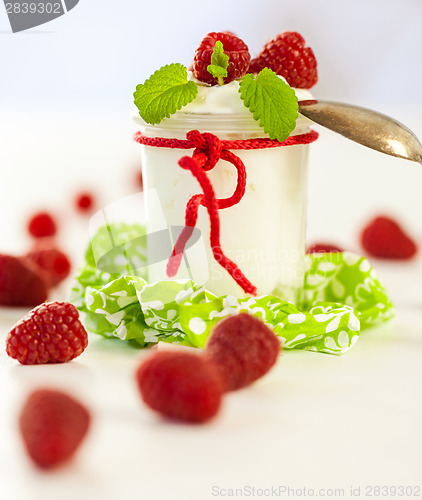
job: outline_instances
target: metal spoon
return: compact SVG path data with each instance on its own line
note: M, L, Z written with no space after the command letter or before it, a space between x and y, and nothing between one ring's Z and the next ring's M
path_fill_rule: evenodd
M362 107L347 104L317 100L299 101L299 112L314 122L342 135L347 138L362 145L389 155L414 161L422 164L422 145L416 136L404 125L392 118L378 112Z

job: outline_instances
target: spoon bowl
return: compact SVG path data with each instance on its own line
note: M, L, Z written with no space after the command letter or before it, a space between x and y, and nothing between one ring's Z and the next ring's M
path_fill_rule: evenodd
M337 133L357 143L389 155L410 160L422 164L422 145L414 133L401 123L391 117L367 108L341 103L317 100L305 100L298 102L300 113L316 123Z

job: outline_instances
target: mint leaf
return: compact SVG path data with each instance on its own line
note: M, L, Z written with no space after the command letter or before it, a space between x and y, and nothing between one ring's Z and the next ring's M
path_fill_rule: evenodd
M227 71L229 60L229 56L224 53L223 45L221 41L217 41L214 48L211 58L211 64L207 66L207 71L214 77L218 79L218 85L224 85L223 77L227 77Z
M253 74L247 74L241 79L239 90L240 96L247 108L253 113L253 117L270 137L272 139L283 141L288 137L295 127L298 114L298 109L297 98L293 89L279 77L270 68L264 68L255 79Z
M187 69L182 65L177 63L164 66L158 70L143 84L138 85L134 94L134 101L143 120L150 124L157 124L189 103L196 97L198 90L196 83L188 80L187 73Z

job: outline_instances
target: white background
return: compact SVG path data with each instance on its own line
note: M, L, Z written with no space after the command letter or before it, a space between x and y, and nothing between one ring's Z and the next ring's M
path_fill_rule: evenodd
M208 427L173 426L156 420L136 399L131 372L142 354L95 338L81 359L64 367L20 368L0 351L1 424L0 477L7 499L56 498L65 487L73 498L103 498L194 499L211 498L211 486L231 487L291 484L297 487L345 487L369 484L421 485L422 470L420 335L422 320L421 258L410 264L373 262L397 306L397 318L389 324L365 333L351 353L341 358L305 353L287 353L272 374L253 388L229 396L222 416ZM138 147L132 143L132 94L136 86L161 65L173 62L189 63L197 44L208 31L232 30L245 40L254 56L271 36L286 30L299 30L318 57L319 82L312 91L316 97L368 106L400 119L422 138L421 54L422 42L422 4L419 0L291 1L214 1L208 4L188 1L82 0L70 13L48 24L20 34L11 34L4 8L0 10L0 251L21 253L29 244L25 231L25 218L37 208L48 208L59 216L61 243L78 259L88 239L88 220L74 216L71 197L80 188L93 189L101 207L135 192L134 176L139 164ZM320 129L321 139L313 145L310 164L308 241L325 238L360 252L357 234L369 216L381 212L396 216L421 245L422 241L422 166L382 155ZM82 455L71 467L50 475L39 475L27 461L16 435L15 416L24 393L34 385L50 382L52 378L84 399L94 411L96 424ZM3 339L15 318L2 314L1 331Z

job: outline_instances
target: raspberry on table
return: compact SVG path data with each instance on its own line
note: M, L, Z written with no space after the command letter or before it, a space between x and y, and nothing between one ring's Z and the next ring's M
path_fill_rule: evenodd
M398 222L391 218L386 216L377 216L368 223L361 232L361 242L362 246L369 255L380 258L404 260L412 258L417 253L418 249L416 244L405 232Z
M33 307L47 300L48 296L48 290L45 276L38 267L17 257L13 256L0 254L0 305L5 306L10 306Z
M87 433L89 428L91 419L89 411L81 403L70 396L60 391L48 389L38 389L30 394L22 407L19 418L19 426L22 438L30 458L41 468L48 469L63 463L74 455Z
M28 231L33 237L38 238L53 236L57 233L57 226L55 220L51 214L47 212L40 212L33 215L28 222Z
M250 73L257 73L265 67L269 68L279 75L286 79L290 86L298 88L304 88L308 89L312 87L316 84L318 79L317 72L317 64L315 56L311 48L305 46L305 40L298 32L285 32L276 36L271 41L267 42L259 55L251 61L249 69Z
M136 172L135 180L137 185L142 192L143 188L143 174L142 170L140 170Z
M194 423L203 422L215 416L220 408L222 393L222 382L215 366L201 356L192 353L180 351L157 351L142 363L136 372L136 379L140 393L144 402L152 409L168 417Z
M215 326L205 347L205 356L213 362L219 369L227 391L239 389L252 383L267 373L276 362L280 353L281 347L280 340L263 321L247 313L241 313L221 320Z
M86 330L78 318L80 314L73 304L58 301L43 303L34 309L14 326L6 338L6 351L9 356L17 360L22 364L28 365L52 363L62 363L70 361L80 355L88 345L88 338Z
M218 80L209 73L207 68L211 63L211 58L216 42L219 41L223 44L224 53L229 56L229 61L227 71L227 76L223 79L225 84L242 77L247 73L250 61L250 55L248 47L240 38L229 32L211 32L204 37L195 52L192 68L194 75L199 81L213 85L217 84Z
M46 238L37 241L33 248L24 257L44 270L48 286L54 287L68 277L71 269L71 264L69 259L65 253L56 246L54 242Z
M87 213L92 211L95 205L95 198L92 193L86 192L82 192L77 195L75 201L75 206L78 211L82 213Z
M315 243L311 245L306 249L306 253L324 253L339 252L343 252L344 250L338 246L330 243L326 243L322 242L323 243Z

